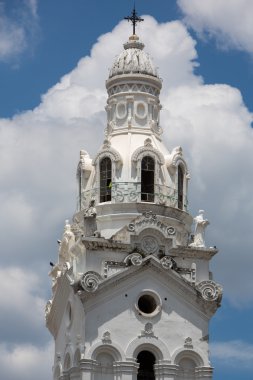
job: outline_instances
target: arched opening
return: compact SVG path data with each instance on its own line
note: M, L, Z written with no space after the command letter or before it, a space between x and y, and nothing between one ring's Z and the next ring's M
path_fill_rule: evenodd
M180 379L194 380L195 378L195 373L196 363L190 358L185 357L187 358L182 358L179 362L179 367Z
M106 352L102 352L98 354L96 358L97 364L97 372L95 376L95 380L112 380L114 379L113 368L114 359L111 354L110 354Z
M155 380L154 366L155 362L155 357L151 352L147 351L142 351L138 354L137 359L138 364L139 362L139 367L137 376L137 380Z
M101 160L100 165L100 202L104 202L111 201L111 197L112 177L112 165L110 157L106 157Z
M147 202L154 202L154 182L155 166L155 162L153 158L149 156L146 156L142 159L141 164L141 200Z
M184 177L184 173L182 168L179 164L178 169L178 208L182 210L183 208L183 193Z

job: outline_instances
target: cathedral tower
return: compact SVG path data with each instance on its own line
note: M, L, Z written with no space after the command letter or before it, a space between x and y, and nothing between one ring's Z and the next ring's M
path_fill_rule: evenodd
M107 122L104 142L95 157L91 158L86 151L81 150L77 173L79 197L78 207L71 224L67 220L60 245L58 262L52 269L52 298L46 305L46 323L55 340L55 354L53 372L53 380L141 380L212 379L212 368L209 361L208 338L208 324L220 303L222 291L220 286L213 281L209 268L209 261L218 251L214 248L206 248L204 240L204 232L208 223L201 210L194 220L188 212L187 191L189 171L180 146L168 151L162 141L162 131L159 120L161 107L159 99L162 82L152 61L144 49L144 45L134 33L124 45L124 49L113 64L106 82L108 97L106 108ZM134 10L130 19L134 25L141 20ZM195 229L192 235L192 223Z

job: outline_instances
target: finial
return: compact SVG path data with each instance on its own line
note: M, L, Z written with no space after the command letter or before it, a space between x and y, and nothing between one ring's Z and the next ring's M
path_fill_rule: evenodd
M125 19L132 22L133 28L133 35L135 35L135 30L137 22L141 22L145 20L141 18L137 15L137 13L135 9L135 4L132 12L131 15L131 16L124 17L124 19Z

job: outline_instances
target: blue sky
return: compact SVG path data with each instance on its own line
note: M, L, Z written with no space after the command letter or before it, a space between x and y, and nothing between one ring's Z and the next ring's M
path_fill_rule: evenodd
M1 319L0 365L3 379L33 380L43 359L44 365L40 373L41 379L49 378L53 355L50 335L44 327L43 312L45 302L50 296L49 261L55 261L57 253L57 239L61 236L65 219L70 218L75 210L75 173L80 148L88 149L93 156L103 140L106 94L104 84L111 64L130 34L130 25L121 19L131 12L133 2L129 0L92 0L0 0L0 198L2 207L1 234L1 262L0 271L4 286L0 299L2 307ZM207 231L207 244L219 246L220 252L213 260L212 267L215 279L224 286L223 305L211 322L210 331L212 350L212 363L215 367L214 380L233 379L249 380L253 378L253 291L252 217L253 213L252 191L253 147L252 127L253 31L252 21L253 5L252 0L155 0L136 0L139 15L148 15L138 29L138 33L151 54L163 80L163 92L161 96L163 111L161 120L164 131L164 140L169 149L181 144L191 172L189 197L191 213L195 215L199 208L204 208L211 223Z

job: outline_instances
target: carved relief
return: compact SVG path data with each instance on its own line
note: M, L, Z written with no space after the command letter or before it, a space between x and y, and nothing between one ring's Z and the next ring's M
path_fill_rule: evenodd
M136 252L134 253L133 253L127 256L124 261L128 266L130 263L135 266L140 266L142 264L143 260L142 255Z
M167 270L170 269L176 269L177 267L177 265L174 259L168 256L164 256L160 261L161 264L163 268Z
M189 349L193 349L193 343L191 338L189 337L188 336L185 340L184 345L184 347Z
M151 227L155 227L159 229L165 235L172 236L170 235L175 235L176 231L174 227L166 225L166 224L162 222L158 219L156 214L155 214L150 211L151 212L144 212L143 217L134 222L129 223L128 228L129 232L137 232L137 231L142 229L142 227L150 226Z
M142 239L141 244L141 249L145 252L143 253L147 254L147 255L156 253L159 249L159 245L156 239L152 236L146 236Z
M214 282L215 281L208 280L207 281L203 281L198 284L197 285L196 287L199 292L200 292L203 299L210 302L219 301L221 300L222 294L222 287Z
M105 331L102 337L102 343L105 344L111 344L111 342L112 344L111 335L109 331Z
M83 289L89 292L94 292L97 290L98 286L101 281L101 276L97 273L93 271L88 271L90 272L86 272L82 277L80 281L80 283Z

